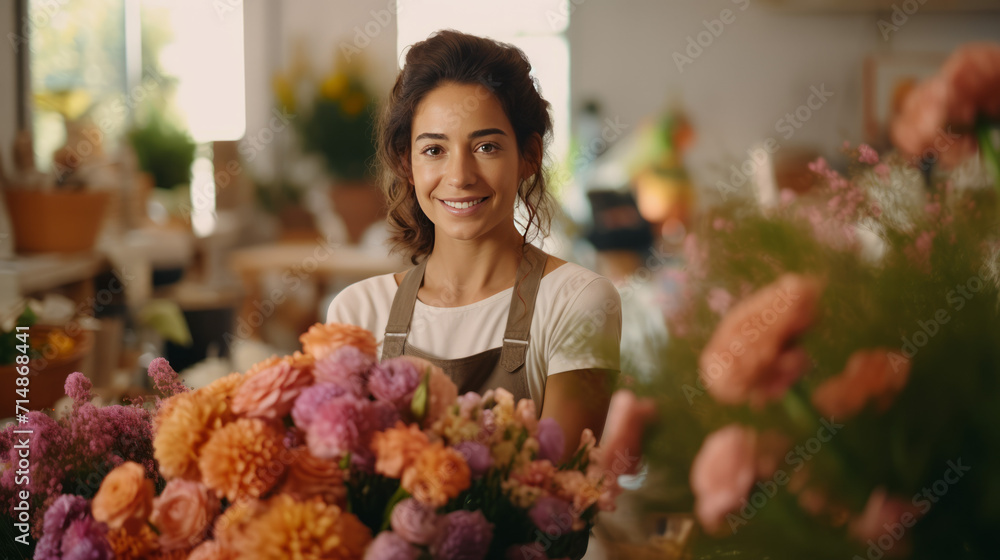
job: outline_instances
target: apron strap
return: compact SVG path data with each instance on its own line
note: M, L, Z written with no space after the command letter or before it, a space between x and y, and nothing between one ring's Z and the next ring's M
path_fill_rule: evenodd
M383 341L382 359L394 358L402 355L418 292L423 280L427 258L407 272L397 290L391 307Z
M507 323L504 335L500 364L507 372L514 373L524 364L527 353L529 335L538 288L543 274L548 254L530 244L524 246L524 254L518 270L509 310Z
M524 254L517 272L504 335L500 363L505 370L512 373L518 370L525 362L529 336L536 296L548 254L528 243L524 249ZM419 289L422 284L427 258L408 271L397 290L391 307L383 341L382 360L402 356Z

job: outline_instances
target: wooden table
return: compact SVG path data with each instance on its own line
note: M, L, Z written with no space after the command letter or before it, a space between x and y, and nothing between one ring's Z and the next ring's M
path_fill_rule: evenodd
M244 296L240 311L238 327L255 335L266 316L257 317L278 304L300 285L308 283L320 289L320 293L336 284L356 282L373 276L404 270L411 266L405 259L384 254L376 254L348 246L333 247L316 242L306 243L278 243L255 246L234 251L229 258L230 265L240 278L244 289ZM259 283L261 276L270 273L280 273L283 290L275 294L264 294ZM310 321L322 320L314 315Z

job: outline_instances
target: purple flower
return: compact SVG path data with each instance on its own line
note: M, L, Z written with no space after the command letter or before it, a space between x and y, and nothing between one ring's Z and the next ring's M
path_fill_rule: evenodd
M160 357L153 360L148 367L147 373L153 380L155 388L166 397L186 392L190 389L185 386L178 375L169 364L165 358Z
M72 522L64 535L62 543L62 560L109 560L115 557L107 538L107 525L98 522L91 517Z
M34 558L41 560L59 560L65 558L96 560L111 559L113 555L106 539L107 528L104 524L96 522L90 515L90 504L84 497L73 495L63 495L58 497L45 513L43 520L43 535L37 545Z
M404 357L399 357L386 360L372 368L368 384L370 391L375 398L392 404L397 410L404 411L409 410L413 395L421 381L421 376L415 364Z
M391 514L390 520L393 531L407 541L417 545L429 545L435 537L439 517L433 509L424 505L412 498L408 498L397 503Z
M295 425L303 429L308 429L320 407L333 399L348 394L347 389L339 384L327 383L318 383L304 389L296 399L291 413Z
M571 532L574 519L571 512L571 505L564 500L551 496L542 496L530 511L529 516L537 527L546 534L555 537Z
M491 544L493 533L493 526L478 510L473 512L458 510L445 515L439 526L437 535L430 548L431 552L435 559L446 560L480 560L485 558Z
M74 400L74 404L78 406L90 401L93 397L91 392L92 382L83 374L79 372L74 372L67 377L64 386L65 394Z
M539 421L536 437L539 443L539 447L537 459L542 460L548 460L554 464L559 464L565 452L565 436L561 427L555 419L551 418L546 418Z
M382 531L369 546L364 556L365 560L415 560L419 557L420 551L411 545L398 535L389 531Z
M454 449L461 453L466 460L473 477L481 477L488 471L493 464L493 460L489 448L483 444L475 441L464 441L455 445Z
M332 383L344 386L357 396L365 396L367 383L370 369L375 365L375 361L369 356L356 347L352 346L343 346L335 351L330 355L316 362L313 370L315 378L318 383Z
M373 401L358 398L348 395L332 398L318 408L307 430L307 444L311 453L318 458L337 458L348 452L363 453L368 450L372 434L377 428L380 420L377 416L377 410Z

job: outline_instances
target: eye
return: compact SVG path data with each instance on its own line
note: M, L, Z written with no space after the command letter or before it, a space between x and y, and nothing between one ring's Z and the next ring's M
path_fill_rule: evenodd
M483 145L479 146L478 150L482 153L489 154L493 153L499 150L499 146L494 143L484 143Z
M425 148L421 151L421 155L422 154L434 157L435 156L441 155L441 147L432 145Z

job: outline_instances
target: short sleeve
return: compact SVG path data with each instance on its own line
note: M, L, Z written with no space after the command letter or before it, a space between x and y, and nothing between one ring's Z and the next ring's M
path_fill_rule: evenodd
M622 324L621 300L619 292L609 280L598 276L586 284L565 307L557 312L551 335L551 343L548 349L548 375L582 369L611 369L620 372L620 348Z

